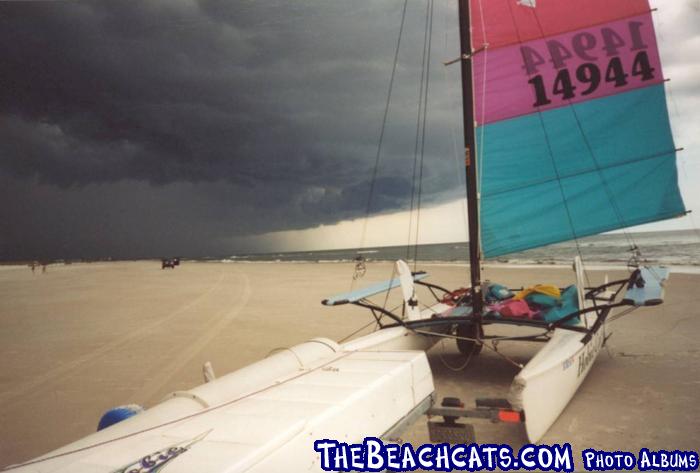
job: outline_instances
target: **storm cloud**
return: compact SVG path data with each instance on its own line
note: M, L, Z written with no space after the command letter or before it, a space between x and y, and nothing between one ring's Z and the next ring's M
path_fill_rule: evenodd
M236 0L154 0L0 2L0 259L103 257L139 257L178 254L193 256L232 254L240 249L231 244L237 238L329 224L365 216L404 2L398 0L313 1L303 2ZM456 1L435 2L429 99L421 205L441 204L463 196L463 167L458 156L462 138L458 65L445 69L439 62L458 56ZM428 2L409 2L382 151L369 210L373 214L402 211L411 205L424 31ZM697 59L688 54L698 49L698 0L684 0L671 8L673 14L660 19L675 26L660 30L661 48L667 58L678 124L695 121L684 110L695 112L698 101ZM691 127L678 126L675 131L688 150L697 148L697 135Z
M364 215L401 18L403 1L317 2L182 0L130 0L117 2L0 2L0 122L0 170L4 184L0 215L7 224L0 239L0 257L89 256L158 254L166 243L158 229L168 229L171 252L223 254L236 250L216 245L227 237L314 226ZM407 208L410 199L426 5L410 5L371 211L375 213ZM431 98L423 191L426 203L455 197L460 191L455 174L453 124L459 124L458 107L445 92ZM442 25L435 37L434 64L457 47L444 48L446 34ZM430 79L444 90L445 75L437 68ZM435 21L445 21L445 7L436 9ZM52 238L36 238L37 227ZM452 18L448 29L454 34L456 19ZM118 229L103 231L118 222Z

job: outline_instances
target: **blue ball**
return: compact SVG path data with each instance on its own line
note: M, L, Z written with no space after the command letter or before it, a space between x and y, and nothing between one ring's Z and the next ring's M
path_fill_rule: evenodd
M99 431L131 417L144 411L143 407L135 404L120 406L108 410L101 418L98 424L97 430Z

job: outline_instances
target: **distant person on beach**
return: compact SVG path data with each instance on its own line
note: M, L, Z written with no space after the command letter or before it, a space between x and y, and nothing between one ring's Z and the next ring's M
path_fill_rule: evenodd
M31 270L34 275L35 272L35 262L32 262L30 265Z
M47 264L46 263L42 263L42 274L46 273L47 268Z

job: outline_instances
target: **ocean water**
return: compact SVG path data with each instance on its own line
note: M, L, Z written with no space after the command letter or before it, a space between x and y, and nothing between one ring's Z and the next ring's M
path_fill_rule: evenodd
M700 267L700 232L692 231L650 232L630 234L607 234L584 238L577 242L566 242L504 256L486 261L492 263L523 265L536 264L568 265L579 252L586 263L620 266L626 265L632 255L630 248L631 241L641 250L642 259L650 262L669 266ZM359 255L368 261L394 261L398 259L415 260L426 262L449 262L464 263L468 262L468 244L464 242L453 243L421 245L414 247L399 246L356 249L326 250L318 251L232 255L222 260L228 262L262 261L271 262L339 262L352 261Z

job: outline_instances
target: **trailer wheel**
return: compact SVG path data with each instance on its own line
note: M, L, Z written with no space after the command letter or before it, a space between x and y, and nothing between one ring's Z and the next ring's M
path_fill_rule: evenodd
M456 335L462 337L473 339L482 339L484 334L483 327L479 324L461 324L457 326ZM457 348L464 356L476 356L482 351L482 344L476 342L471 340L456 339Z

